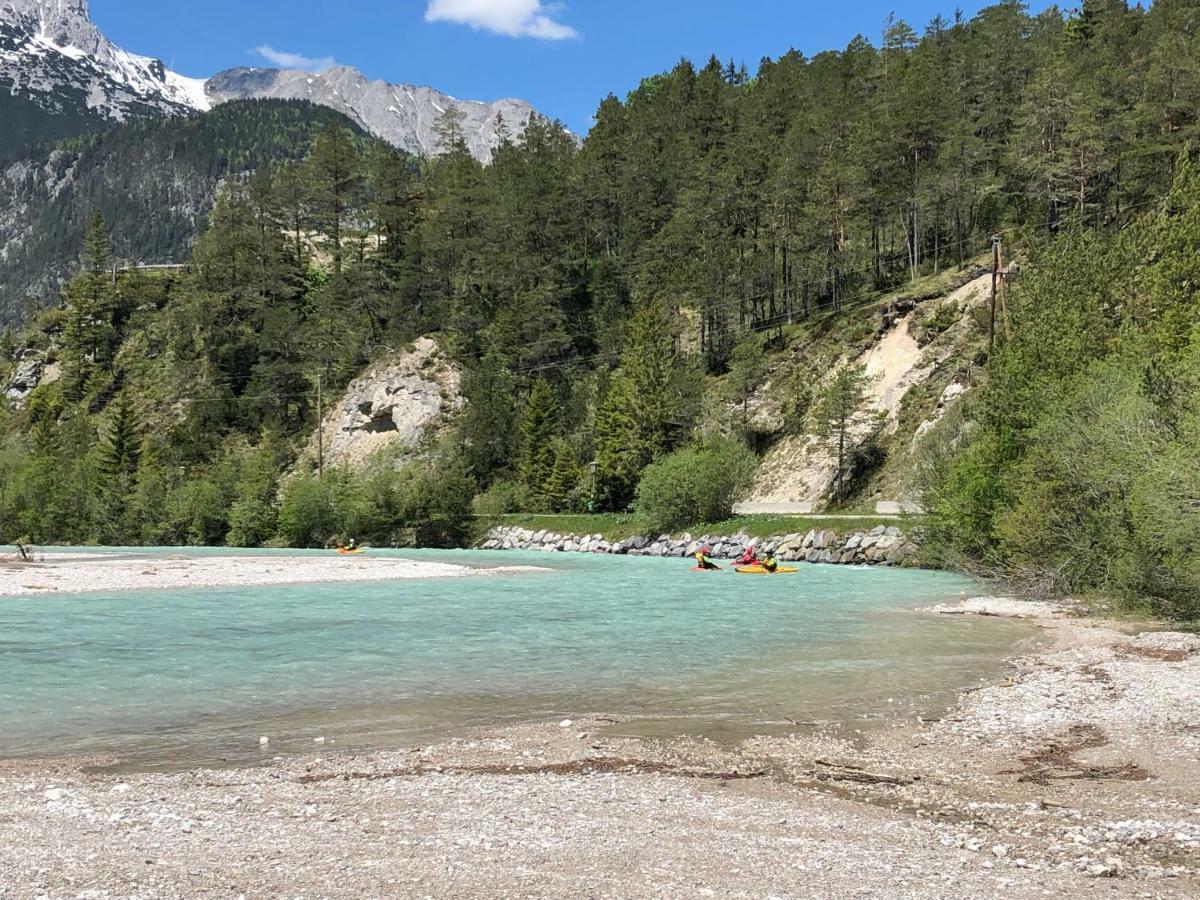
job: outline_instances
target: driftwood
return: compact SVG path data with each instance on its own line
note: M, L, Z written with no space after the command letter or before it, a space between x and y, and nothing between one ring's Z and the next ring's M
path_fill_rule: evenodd
M815 773L818 780L850 781L865 784L879 784L895 786L904 786L909 785L918 780L917 776L896 775L872 772L852 764L835 763L817 758L814 763L821 768Z

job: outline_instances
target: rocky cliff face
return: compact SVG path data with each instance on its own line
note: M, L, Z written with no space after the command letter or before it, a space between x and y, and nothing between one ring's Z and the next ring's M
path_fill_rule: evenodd
M323 421L324 456L326 465L360 466L383 452L400 455L416 449L446 416L462 406L459 371L447 360L434 340L422 337L414 343L412 349L378 361L350 384ZM309 453L315 458L317 449L315 435Z
M513 137L520 135L535 111L527 102L514 99L504 99L489 103L454 99L431 88L368 79L357 69L342 66L319 74L273 69L239 68L220 73L207 81L205 88L211 102L218 103L234 99L301 99L332 108L346 115L370 133L414 155L434 155L442 150L436 133L438 122L448 110L457 110L468 146L475 157L485 162L489 161L504 128Z

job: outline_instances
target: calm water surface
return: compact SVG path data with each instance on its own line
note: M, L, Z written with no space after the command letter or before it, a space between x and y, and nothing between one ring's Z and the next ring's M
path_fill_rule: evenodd
M313 737L326 736L326 748L433 740L468 725L508 723L604 712L638 717L623 730L651 734L699 733L720 739L792 727L790 721L834 720L860 726L895 717L938 714L960 688L997 669L1003 656L1031 630L1015 623L913 615L902 610L979 589L977 584L947 573L805 565L796 575L769 578L690 572L688 561L553 554L417 551L394 555L479 565L530 563L552 567L548 574L411 581L0 598L0 757L110 751L148 764L257 759L259 735L271 735L269 754L314 748ZM223 549L186 554L229 554Z

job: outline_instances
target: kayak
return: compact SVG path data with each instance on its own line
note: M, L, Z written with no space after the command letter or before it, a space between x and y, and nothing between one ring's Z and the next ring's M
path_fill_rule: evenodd
M693 566L691 571L698 572L712 572L721 571L721 567L707 568L699 566Z
M340 555L355 555L362 554L364 551L360 548L351 549L347 548L337 548L337 553Z
M797 567L780 566L776 568L774 572L770 572L764 567L759 564L754 566L735 566L734 569L739 574L765 575L772 574L788 574L795 573L799 571Z

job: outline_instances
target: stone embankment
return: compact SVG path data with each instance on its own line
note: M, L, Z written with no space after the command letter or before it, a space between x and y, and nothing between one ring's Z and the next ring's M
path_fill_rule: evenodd
M707 544L711 549L711 557L719 559L735 559L749 546L755 546L760 554L774 554L783 562L803 561L814 563L871 565L900 565L913 558L917 549L916 541L895 526L883 526L841 534L831 529L825 529L760 538L753 538L743 533L725 536L683 534L678 536L664 535L654 538L638 535L619 541L609 541L599 534L581 536L547 531L535 531L517 526L497 526L488 531L478 548L489 550L529 550L665 557L689 557Z

